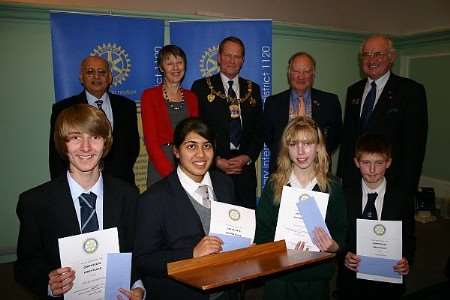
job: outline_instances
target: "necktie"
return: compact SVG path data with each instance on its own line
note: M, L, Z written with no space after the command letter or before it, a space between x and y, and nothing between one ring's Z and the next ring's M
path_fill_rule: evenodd
M229 87L228 88L228 99L231 119L230 122L229 135L230 133L230 142L237 148L240 144L240 140L242 132L241 122L240 117L240 106L238 101L236 98L236 94L233 88L233 81L229 80L228 83Z
M299 105L298 112L298 116L304 116L306 115L305 106L304 96L302 94L300 97L299 95L298 101Z
M104 100L99 100L101 99L95 101L95 102L97 105L98 109L102 110L103 111L102 107L103 101Z
M364 129L367 127L370 116L373 110L374 105L376 97L376 89L377 87L375 81L372 81L371 86L371 88L365 99L362 112L361 115L361 120L362 128Z
M92 192L88 194L84 193L79 196L79 201L81 209L81 233L92 232L98 230L99 228L97 216L95 208L95 204L97 196Z
M211 201L209 197L208 186L206 185L200 185L197 190L196 192L202 197L202 203L206 208L210 208L211 206Z
M234 82L230 80L229 82L228 80L228 86L229 84L228 91L228 97L231 98L236 98L236 94L233 88L232 87Z
M375 201L378 195L377 193L368 193L367 198L368 196L368 200L363 212L362 217L363 219L376 220L378 219L375 205Z

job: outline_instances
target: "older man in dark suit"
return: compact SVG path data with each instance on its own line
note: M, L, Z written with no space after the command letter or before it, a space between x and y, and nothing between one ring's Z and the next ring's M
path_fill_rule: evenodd
M55 124L55 141L56 149L69 163L68 171L56 178L21 194L17 207L17 213L20 223L17 251L17 260L14 271L16 280L29 289L41 299L58 299L71 289L76 275L70 266L61 266L58 242L59 238L115 227L118 229L121 252L131 252L134 240L135 207L138 194L136 187L124 181L106 175L101 172L101 164L111 147L112 141L111 126L104 113L98 109L86 104L76 104L61 112ZM138 283L132 291L124 290L120 291L130 299L142 299L143 295L142 283Z
M259 85L249 80L240 77L239 73L244 61L245 49L243 42L238 37L227 37L220 43L218 52L217 61L220 67L220 73L213 76L197 80L192 84L192 91L198 96L200 116L205 123L215 132L216 144L216 156L215 164L218 169L231 176L235 187L238 204L250 208L256 208L256 174L255 163L263 146L262 105Z
M270 173L274 172L276 168L276 162L279 150L279 145L283 131L289 120L297 116L309 116L317 123L326 137L326 142L327 152L331 155L338 147L340 140L342 124L341 107L337 95L312 88L315 77L316 62L312 56L305 52L297 52L289 58L288 67L288 79L291 88L278 94L271 96L266 100L264 108L264 132L265 142L271 152L270 161Z
M366 39L362 44L360 56L362 70L368 78L359 81L348 88L344 120L344 133L339 157L338 174L343 180L344 189L360 184L360 174L353 161L356 140L364 133L377 133L383 135L392 146L392 165L385 174L389 182L399 187L411 196L416 192L421 172L425 152L428 124L426 97L424 86L412 80L395 75L390 70L396 59L396 53L391 39L382 35L373 35Z
M113 128L113 137L114 143L110 152L103 162L103 173L108 174L134 184L134 177L133 167L139 152L140 146L135 103L131 100L127 98L107 92L108 88L112 81L112 74L108 62L99 56L88 56L82 61L80 69L80 81L85 89L83 92L55 103L52 108L50 137L49 146L49 162L50 174L52 179L64 174L67 169L67 162L57 154L53 139L54 128L56 119L61 111L68 107L80 103L86 103L99 108L104 111Z

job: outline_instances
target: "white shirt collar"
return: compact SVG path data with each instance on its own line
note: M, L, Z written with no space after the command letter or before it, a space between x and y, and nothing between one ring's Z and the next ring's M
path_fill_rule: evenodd
M70 189L71 195L74 200L78 201L78 197L83 193L88 193L92 192L98 196L96 197L100 197L103 198L103 180L101 172L100 175L96 183L88 190L86 190L71 176L69 170L67 173L67 178Z
M317 184L317 180L315 176L306 186L303 186L298 180L293 171L291 174L288 182L291 186L292 187L312 191L316 184Z
M379 186L374 189L369 188L363 178L362 181L362 186L363 192L367 194L370 193L375 193L380 194L383 190L383 193L386 189L386 180L383 176L383 180L382 182Z
M182 170L180 166L178 166L177 169L177 174L181 184L184 190L195 200L203 206L203 202L201 196L197 193L196 192L199 186L202 185L206 185L208 186L208 190L210 197L211 201L216 199L215 197L209 172L206 173L203 178L201 182L197 182L193 180Z
M377 193L377 197L375 201L375 207L377 212L377 216L378 220L381 220L384 202L384 197L386 190L386 186L387 182L385 178L383 178L383 182L377 187L374 189L369 188L365 182L364 179L360 179L362 180L362 209L361 211L363 212L368 200L368 193Z
M374 81L376 81L375 82L377 86L377 91L380 90L382 90L386 84L390 76L391 72L388 70L384 75L379 78L375 80L369 79L371 78L366 78L368 79L366 85L366 86L370 87L371 83Z
M231 79L222 73L220 73L221 78L224 88L226 95L228 92L228 88L229 86L228 81L233 81L233 89L238 97L240 96L239 91L239 75L237 75L233 78Z
M87 102L91 105L97 107L97 103L96 105L95 101L100 100L104 101L105 102L109 102L109 97L107 92L106 92L102 95L100 99L91 94L86 90L85 90Z

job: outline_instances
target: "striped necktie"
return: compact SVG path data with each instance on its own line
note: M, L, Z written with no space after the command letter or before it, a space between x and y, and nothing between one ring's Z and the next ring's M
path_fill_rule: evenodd
M79 196L79 201L81 209L81 232L83 233L92 232L98 230L99 226L96 211L96 206L95 206L97 195L91 192L90 194L84 193Z
M102 105L104 101L99 99L95 101L96 104L99 110L100 108L101 112L102 110L103 112Z

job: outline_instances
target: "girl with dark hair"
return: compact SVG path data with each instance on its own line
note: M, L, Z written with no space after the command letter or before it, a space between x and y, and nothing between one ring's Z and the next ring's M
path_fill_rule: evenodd
M234 189L231 179L222 173L209 170L214 158L214 146L213 136L208 127L198 118L189 118L180 122L174 131L173 152L178 162L178 167L168 176L155 183L152 188L143 193L138 201L136 236L134 257L137 267L142 273L144 285L151 293L151 299L209 299L210 295L177 282L167 276L167 263L183 259L204 256L220 252L222 248L222 241L217 237L208 235L211 215L210 204L212 200L234 204ZM214 299L223 300L232 299L229 292L220 292L214 295Z

